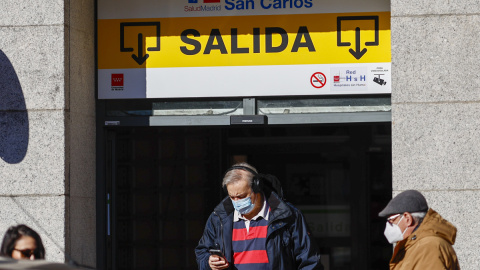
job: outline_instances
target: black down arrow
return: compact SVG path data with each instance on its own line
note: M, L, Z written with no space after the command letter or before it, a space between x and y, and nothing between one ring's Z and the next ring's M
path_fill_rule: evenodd
M141 65L146 61L149 56L149 54L147 54L143 55L143 36L140 32L138 35L138 56L134 54L132 54L132 58L140 65Z
M367 49L365 48L362 50L360 50L360 29L358 26L355 31L356 41L356 48L355 50L351 49L349 49L349 51L358 61L367 51Z

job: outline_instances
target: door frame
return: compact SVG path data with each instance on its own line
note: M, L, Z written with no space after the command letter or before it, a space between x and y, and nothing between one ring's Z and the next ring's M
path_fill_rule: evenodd
M106 100L97 100L96 127L96 217L96 236L97 269L114 269L107 267L108 261L113 259L114 254L109 253L111 243L111 237L108 233L114 225L109 223L108 210L110 202L107 197L108 183L108 178L113 177L114 171L108 171L108 168L113 168L112 164L108 164L108 156L111 155L112 147L112 142L109 131L114 131L116 127L154 127L183 126L187 127L192 126L228 126L232 125L232 118L237 117L228 115L210 116L120 116L114 117L106 115ZM296 125L358 123L391 123L391 111L377 111L375 112L354 112L346 113L342 112L332 113L279 114L264 115L265 121L263 125L273 126L274 125ZM256 108L256 102L255 98L244 98L244 113L248 113L245 117L255 116Z

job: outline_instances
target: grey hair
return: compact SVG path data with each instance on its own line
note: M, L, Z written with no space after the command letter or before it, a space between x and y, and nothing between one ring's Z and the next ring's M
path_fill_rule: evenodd
M423 220L427 213L428 212L412 212L414 213L410 213L412 217L417 223L418 224L420 224Z
M224 177L222 183L222 187L225 187L229 184L234 183L240 180L244 179L244 178L245 172L247 176L246 180L247 180L250 187L252 186L252 180L254 176L251 172L245 170L239 169L235 169L227 172ZM257 173L259 172L254 167L249 164L245 162L241 162L234 165L231 167L237 166L241 166L246 167L252 170Z

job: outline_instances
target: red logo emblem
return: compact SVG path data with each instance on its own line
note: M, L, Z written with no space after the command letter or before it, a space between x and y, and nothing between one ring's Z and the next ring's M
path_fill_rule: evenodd
M111 74L111 86L122 87L124 86L124 74Z
M334 82L339 82L340 80L340 76L334 76Z

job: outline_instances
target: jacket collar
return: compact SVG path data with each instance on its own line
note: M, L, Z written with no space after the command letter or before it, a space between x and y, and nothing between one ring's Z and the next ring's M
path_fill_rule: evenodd
M270 206L271 210L271 219L272 221L286 218L292 215L293 214L290 208L275 192L268 190L264 193Z
M405 248L408 249L408 247L414 245L418 240L429 236L433 236L442 238L448 242L452 245L455 243L456 233L457 230L456 227L446 220L441 217L436 211L430 208L427 213L421 224L417 227L415 231L405 239Z
M271 221L269 223L275 220L280 219L286 218L292 215L292 211L291 211L289 206L274 192L270 190L265 190L264 194L271 209L270 216ZM234 209L233 205L229 197L227 196L215 207L214 211L220 216L224 223L226 222L228 216L233 215Z

